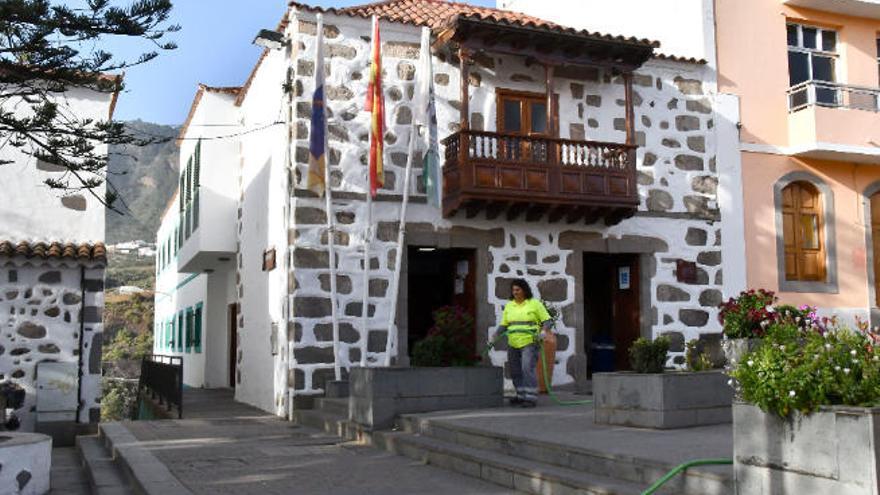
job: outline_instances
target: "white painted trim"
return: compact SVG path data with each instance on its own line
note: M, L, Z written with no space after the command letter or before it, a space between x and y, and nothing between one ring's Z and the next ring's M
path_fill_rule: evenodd
M723 291L726 297L732 297L747 287L744 222L743 209L743 192L741 156L738 145L739 139L737 125L740 119L739 96L719 93L716 98L718 158L718 167L717 172L719 177L718 202L721 214L722 249Z
M739 145L742 152L771 154L789 156L796 156L815 151L822 152L829 152L854 155L854 154L880 158L880 147L858 146L846 145L823 142L812 142L795 146L782 146L769 144L749 143L744 142Z

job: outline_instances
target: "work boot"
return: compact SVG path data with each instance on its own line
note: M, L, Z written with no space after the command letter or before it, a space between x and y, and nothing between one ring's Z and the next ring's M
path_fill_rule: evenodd
M524 400L517 396L515 396L508 399L508 402L510 406L520 406L523 401Z
M533 408L537 406L537 404L535 401L525 400L520 400L519 407L524 408Z

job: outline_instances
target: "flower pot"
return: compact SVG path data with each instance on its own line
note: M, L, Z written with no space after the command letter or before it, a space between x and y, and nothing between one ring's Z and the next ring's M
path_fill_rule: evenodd
M543 368L543 357L546 357L546 365L549 383L552 385L552 379L555 362L555 358L557 347L557 342L555 334L551 334L543 339L543 354L539 355L539 359L537 365L537 376L539 392L542 393L547 393L547 389L544 377Z
M880 408L837 406L824 406L810 415L795 412L788 418L765 412L751 404L738 402L733 405L734 467L737 495L768 494L772 493L874 495L880 492L878 480L880 461L880 446L877 441L876 425L880 419Z
M754 351L760 344L763 339L755 338L738 338L734 339L724 338L721 343L726 360L728 369L732 368L741 361L742 357L748 353Z

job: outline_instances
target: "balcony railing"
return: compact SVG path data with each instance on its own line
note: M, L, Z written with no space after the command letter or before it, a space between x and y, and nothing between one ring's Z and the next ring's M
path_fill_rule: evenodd
M618 216L621 208L634 211L638 204L635 176L635 146L615 143L580 141L538 136L522 136L467 130L445 138L444 193L444 214L451 215L461 207L494 204L508 205L523 204L543 209L589 207L602 208L602 215Z
M788 106L791 113L813 105L834 108L844 108L880 112L880 88L869 88L822 81L808 81L788 88Z

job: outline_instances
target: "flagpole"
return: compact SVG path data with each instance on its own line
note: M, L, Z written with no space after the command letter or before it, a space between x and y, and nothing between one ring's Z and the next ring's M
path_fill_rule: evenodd
M335 241L335 217L333 213L329 164L327 160L329 150L328 146L326 128L326 102L322 91L322 99L319 104L324 105L323 120L324 129L323 134L323 161L325 206L327 218L327 240L330 278L332 336L332 342L334 358L334 372L335 380L341 380L341 369L339 355L339 325L337 307L337 287ZM318 91L318 81L322 87L324 83L323 14L316 14L317 24L316 57L315 71L316 79L316 91ZM312 134L316 132L315 128L311 130Z
M369 323L369 283L370 261L370 250L372 239L372 203L371 158L368 162L365 175L366 209L366 218L364 234L362 288L362 343L360 364L362 367L366 366L366 356L368 349ZM372 16L371 37L374 37L377 30L378 16ZM372 150L372 140L377 139L371 129L370 136L370 145ZM380 49L376 46L376 40L372 38L371 43L373 50ZM375 53L371 53L371 64L375 63ZM375 99L375 94L370 97ZM371 108L371 113L375 110ZM380 135L379 139L384 139Z

